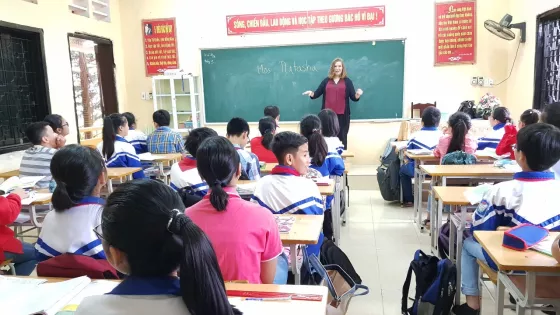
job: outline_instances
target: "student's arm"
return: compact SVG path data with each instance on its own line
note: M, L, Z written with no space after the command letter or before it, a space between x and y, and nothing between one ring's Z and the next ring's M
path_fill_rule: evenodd
M505 129L505 133L503 137L496 148L496 154L502 156L500 155L510 154L513 152L512 145L516 143L517 131L514 126L506 126Z
M327 78L323 80L318 87L313 93L313 95L310 95L311 100L312 99L316 99L323 95L325 91L326 85L329 79Z
M475 212L473 214L472 230L495 231L500 226L509 226L511 223L511 217L507 216L504 216L505 211L503 210L497 211L497 207L503 206L505 203L504 197L500 198L498 195L498 190L495 185L485 193ZM495 204L499 202L499 205Z
M473 137L467 134L466 138L465 139L465 152L471 154L475 154L477 150L478 144L476 138Z
M185 153L184 144L183 140L180 134L177 133L175 136L175 144L174 142L175 149L177 153L181 153L183 154Z
M260 275L261 281L264 284L273 284L276 273L277 259L279 258L274 258L274 259L264 262L261 263L261 271Z
M434 150L433 153L435 157L440 158L444 155L448 148L449 143L447 137L446 139L447 136L443 135L439 140L438 144Z
M131 144L129 149L133 149L127 151L125 156L126 158L126 163L127 167L137 167L142 168L142 165L140 159L136 154ZM143 171L144 170L142 170L133 174L133 178L136 179L141 179L146 177Z
M329 158L329 174L332 175L339 176L343 176L345 169L345 165L343 159L339 156L341 155L333 154L331 153Z
M554 258L560 263L560 234L555 240L552 245L551 251Z
M0 225L7 225L13 223L18 216L21 210L21 200L20 196L12 193L5 197L0 196Z
M267 226L267 231L265 235L265 245L264 250L261 257L261 270L260 277L263 284L272 284L274 280L276 273L276 268L278 256L282 254L283 250L280 235L276 221L272 214L267 214L265 223Z

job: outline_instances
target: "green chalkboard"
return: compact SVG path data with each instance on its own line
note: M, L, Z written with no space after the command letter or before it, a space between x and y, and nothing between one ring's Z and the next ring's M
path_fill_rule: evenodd
M282 121L298 121L306 114L320 112L322 99L311 100L301 94L307 90L315 90L327 75L331 62L336 56L344 59L348 75L353 82L356 89L361 88L364 92L359 102L351 104L351 119L379 119L402 118L403 104L404 56L405 45L403 40L385 41L269 47L201 50L205 114L206 123L227 122L231 118L237 116L253 122L258 121L263 115L264 106L275 104L280 107Z

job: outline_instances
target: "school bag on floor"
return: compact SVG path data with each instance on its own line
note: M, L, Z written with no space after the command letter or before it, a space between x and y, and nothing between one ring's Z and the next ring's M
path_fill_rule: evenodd
M454 303L454 299L456 291L456 281L457 275L456 266L448 259L439 259L434 256L427 255L420 250L417 250L410 265L405 282L403 286L403 291L401 309L403 315L448 315ZM413 271L415 275L416 285L416 290L413 302L412 307L408 308L409 290Z
M450 224L451 223L447 222L442 225L438 238L438 249L439 257L447 257L449 256L450 234ZM462 235L463 239L464 240L472 235L471 229L465 228ZM453 245L456 249L457 239L457 234L456 237L453 241ZM448 257L450 258L455 259L456 257Z
M390 138L384 152L380 159L382 164L377 169L377 180L381 194L384 200L389 201L396 201L400 199L400 179L399 175L400 167L400 161L397 153L391 143L392 142L396 141L396 138Z

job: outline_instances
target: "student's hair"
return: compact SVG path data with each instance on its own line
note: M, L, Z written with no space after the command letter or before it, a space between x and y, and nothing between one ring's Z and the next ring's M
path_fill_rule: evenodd
M300 133L308 139L309 147L309 153L312 160L312 163L318 166L322 166L325 160L328 153L328 147L326 142L321 132L321 121L318 116L314 115L307 115L301 120L300 125Z
M210 241L203 231L189 218L182 214L184 207L179 195L168 186L158 181L137 180L121 184L108 198L102 214L102 234L105 244L118 249L126 254L131 276L144 277L167 277L178 269L182 300L191 314L207 314L226 315L241 314L238 310L231 306L227 298L224 282L214 250Z
M52 195L52 204L55 210L60 212L68 209L78 204L80 200L91 195L97 184L100 176L105 168L105 164L99 152L95 149L75 144L71 144L63 147L55 153L51 161L50 170L52 176L56 183L56 187Z
M520 121L526 126L536 123L538 123L540 118L540 111L533 109L528 109L523 112L520 117Z
M288 154L293 154L295 155L301 145L308 143L308 139L300 134L293 132L289 131L285 131L279 133L275 135L271 146L271 150L274 154L280 164L285 164L285 156Z
M153 114L153 122L157 123L159 125L158 126L162 127L169 126L170 124L170 115L168 111L161 109L156 111Z
M541 118L542 122L550 124L555 126L560 129L560 102L556 102L550 104L546 106L541 116Z
M261 142L264 147L270 150L271 144L274 137L274 133L276 129L276 122L274 118L269 116L267 116L260 119L258 128L262 136L262 138Z
M271 105L270 106L266 106L264 109L264 116L269 116L275 119L280 115L280 111L278 107L279 106Z
M505 107L497 107L492 111L492 116L493 118L501 123L512 123L513 121L511 117L510 116L510 111Z
M26 136L30 142L34 145L41 145L42 141L43 136L44 137L47 130L46 129L49 125L49 123L42 121L44 122L36 122L32 123L26 128L25 133Z
M114 143L118 132L118 128L122 126L127 122L126 118L122 115L118 113L114 113L105 117L103 121L103 127L102 131L103 135L103 139L102 156L109 160L115 151L115 147Z
M245 132L250 133L250 129L248 124L246 120L242 118L238 117L234 117L228 122L227 127L227 135L230 136L240 136Z
M436 127L440 124L441 114L440 110L433 106L429 106L422 112L422 116L421 119L424 125L424 127Z
M342 58L337 57L332 61L329 69L328 76L329 79L333 79L335 75L334 71L334 67L337 62L341 62L342 64L342 71L340 75L340 78L343 79L347 77L346 67Z
M62 126L63 118L61 115L55 114L50 114L46 116L43 121L48 123L51 127L55 133L56 131L57 133L57 129L63 129L63 124Z
M560 129L559 129L552 125L543 123L536 123L521 129L517 135L517 150L523 152L526 158L528 167L533 171L544 171L550 169L553 165L557 163L560 158Z
M200 127L202 128L198 128L191 130L185 140L185 148L189 154L195 157L200 144L206 139L214 136L218 136L217 132L210 128L204 127Z
M463 112L457 112L450 116L448 123L449 127L452 128L452 136L446 153L451 153L457 151L463 151L465 146L465 140L466 136L472 125L470 116Z
M320 119L322 128L322 133L324 137L336 137L340 130L338 118L337 114L333 110L329 109L324 109L317 115Z
M131 127L136 124L136 120L134 114L130 112L126 112L121 114L125 117L128 122L129 127Z
M210 201L212 205L217 211L224 211L228 203L229 197L223 188L227 186L232 180L238 171L240 163L240 158L230 141L223 137L215 136L204 140L200 145L196 154L197 164L197 168L201 178L205 180L210 188Z

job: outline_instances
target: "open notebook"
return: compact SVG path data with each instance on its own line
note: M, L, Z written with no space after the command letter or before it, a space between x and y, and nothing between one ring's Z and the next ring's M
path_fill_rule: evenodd
M29 314L62 315L73 313L84 298L89 296L105 294L118 285L119 282L103 280L92 280L85 276L80 277L65 281L54 283L45 283L47 280L28 278L19 278L0 276L0 303L3 314L20 314L25 315Z

